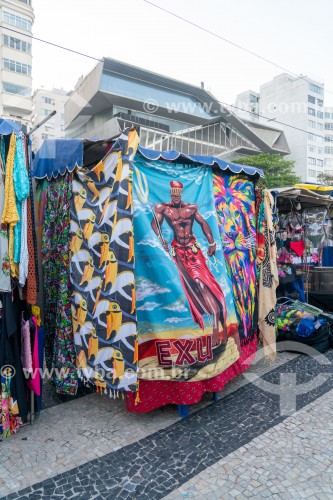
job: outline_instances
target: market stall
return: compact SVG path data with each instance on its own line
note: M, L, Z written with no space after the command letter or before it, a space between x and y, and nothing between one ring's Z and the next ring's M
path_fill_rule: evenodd
M98 141L65 140L45 141L34 162L34 176L38 182L37 193L43 268L46 363L52 371L54 389L60 394L75 394L80 378L112 398L125 396L128 411L147 411L168 403L183 405L199 401L203 393L220 391L225 383L249 367L256 352L258 327L268 356L275 357L275 290L277 278L271 194L257 183L262 173L258 169L226 162L215 158L183 155L175 151L163 152L140 149L137 131L125 130L118 138Z
M332 209L333 203L332 188L328 186L304 185L294 185L296 186L272 191L276 201L275 219L276 223L277 256L279 277L277 316L278 340L293 340L313 346L319 351L323 352L328 349L330 342L331 315L329 313L333 311L333 261L331 257L333 248L332 229Z

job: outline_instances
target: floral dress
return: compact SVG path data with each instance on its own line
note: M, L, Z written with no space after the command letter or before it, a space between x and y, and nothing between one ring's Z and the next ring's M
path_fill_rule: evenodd
M6 439L13 434L18 430L19 426L22 422L20 417L18 415L18 406L17 402L13 400L10 390L11 376L3 370L0 375L1 379L0 402L0 438Z

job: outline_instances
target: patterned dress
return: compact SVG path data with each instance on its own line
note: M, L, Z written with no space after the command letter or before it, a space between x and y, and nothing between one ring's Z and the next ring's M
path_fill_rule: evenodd
M42 238L42 259L44 278L45 302L45 351L46 363L49 370L53 369L52 376L52 381L55 391L60 394L75 395L78 383L75 362L75 351L72 324L70 298L71 290L69 271L69 240L70 206L72 174L67 172L64 176L53 180L48 183L46 204L45 208Z

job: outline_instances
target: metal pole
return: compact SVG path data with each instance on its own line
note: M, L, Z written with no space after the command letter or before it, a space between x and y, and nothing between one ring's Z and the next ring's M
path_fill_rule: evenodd
M43 120L30 130L28 135L30 135L36 131L39 128L46 122L56 114L56 110L54 110L43 119Z

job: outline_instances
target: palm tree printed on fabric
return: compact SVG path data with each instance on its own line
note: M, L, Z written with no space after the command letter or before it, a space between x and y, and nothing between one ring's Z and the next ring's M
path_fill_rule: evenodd
M225 257L235 300L235 306L239 321L241 338L247 337L251 330L255 305L256 287L256 228L255 205L255 195L254 184L247 177L233 176L225 176L213 174L215 204L218 217L219 227Z
M115 397L119 390L136 390L137 371L136 324L134 270L134 250L132 188L132 161L138 145L138 134L133 130L122 134L106 157L93 168L76 169L73 179L73 194L71 210L71 279L73 287L72 306L72 317L79 373L85 378L93 382L100 392L110 390L110 395Z

